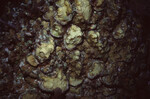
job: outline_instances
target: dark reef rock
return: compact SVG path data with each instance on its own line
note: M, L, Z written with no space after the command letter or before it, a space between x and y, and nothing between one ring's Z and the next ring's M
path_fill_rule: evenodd
M57 0L16 0L16 2L12 2L11 0L6 0L3 4L1 7L0 24L0 75L0 98L12 98L29 99L36 98L34 99L42 98L46 99L50 98L55 99L62 98L70 99L74 98L85 99L114 98L119 99L123 97L125 98L142 99L148 97L150 90L150 78L149 80L150 72L149 62L150 56L149 48L150 42L149 38L150 36L148 25L149 13L150 9L148 5L149 1L143 0L145 1L139 0L136 1L132 0Z

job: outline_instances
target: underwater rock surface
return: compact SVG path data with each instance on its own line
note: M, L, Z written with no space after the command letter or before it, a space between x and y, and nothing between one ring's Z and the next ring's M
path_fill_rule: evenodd
M0 31L1 35L7 39L0 37L1 45L0 43L1 54L0 62L2 65L0 68L0 86L7 85L9 86L0 87L0 91L4 91L0 97L4 98L8 96L13 98L28 99L40 97L45 99L52 98L57 99L57 89L60 89L59 96L63 95L67 98L72 97L82 99L101 99L114 98L119 99L122 97L129 98L135 98L137 94L136 90L137 82L144 76L140 76L146 71L143 71L147 69L145 61L146 49L145 43L142 42L142 27L139 21L128 12L122 0L22 0L19 5L15 7L11 2L7 6L9 10L6 15L11 17L9 21L14 24L16 24L16 31L9 26L5 26L3 32ZM39 13L32 13L37 12Z

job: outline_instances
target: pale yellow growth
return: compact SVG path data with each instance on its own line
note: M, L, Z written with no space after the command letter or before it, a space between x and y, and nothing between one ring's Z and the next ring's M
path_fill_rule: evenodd
M38 61L36 59L33 55L29 55L28 57L27 55L27 61L30 65L35 66L39 65L38 64Z
M104 0L97 0L96 4L97 3L96 5L99 6L103 3Z
M99 32L91 31L89 31L88 34L88 42L91 43L95 43L93 44L98 43L98 38L99 40L100 36Z
M94 62L92 66L90 68L88 73L88 77L92 79L98 75L103 71L104 67L102 63L95 61L97 62Z
M64 42L67 49L71 49L75 47L76 47L76 45L80 43L82 40L82 36L83 34L81 30L78 26L74 25L72 25L68 30L66 35L64 37Z
M57 7L58 5L57 15L55 17L56 20L62 24L66 24L67 22L71 20L71 16L69 15L73 12L72 11L71 5L68 0L58 0L60 1L56 2Z
M63 91L66 91L68 88L68 80L67 82L66 77L62 72L62 70L58 70L57 73L58 74L54 77L51 77L44 75L43 74L40 78L44 80L45 81L43 81L41 86L43 90L53 91L54 89L59 88Z
M92 10L91 11L91 6L89 0L75 0L76 8L76 13L77 11L78 15L82 15L83 17L86 21L89 20Z
M52 37L50 37L49 40L49 42L45 43L41 43L41 45L37 47L36 52L36 56L41 57L39 58L45 59L49 58L50 54L54 51L54 42Z
M77 78L78 79L70 77L69 81L70 83L70 85L75 86L76 86L80 85L83 81L83 79L79 79Z

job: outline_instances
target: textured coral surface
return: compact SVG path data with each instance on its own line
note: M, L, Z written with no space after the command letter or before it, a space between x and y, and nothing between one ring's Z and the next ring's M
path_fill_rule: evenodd
M77 99L75 98L84 99L119 99L136 98L139 91L144 90L145 86L149 87L148 82L147 75L149 75L148 68L145 61L146 53L146 45L142 39L142 26L139 20L132 15L125 6L123 0L23 0L17 3L8 2L5 8L6 12L1 15L0 24L1 25L0 32L0 42L1 40L0 49L0 78L0 97L5 98L34 99L59 99L63 98L70 99ZM144 81L143 89L139 87Z

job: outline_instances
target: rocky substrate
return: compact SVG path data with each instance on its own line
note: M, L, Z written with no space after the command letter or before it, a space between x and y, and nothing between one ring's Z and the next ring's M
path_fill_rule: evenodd
M10 3L8 3L8 13L1 16L3 19L6 15L11 17L9 21L13 24L5 26L5 24L0 32L1 37L0 38L1 43L0 46L1 51L0 56L1 56L0 61L1 62L0 69L0 89L2 92L0 97L4 98L7 97L15 97L21 99L38 99L44 98L61 99L56 96L62 96L68 99L72 98L91 99L106 99L115 98L120 99L125 98L134 98L138 95L137 89L139 84L138 83L141 79L145 79L142 81L148 81L145 75L149 75L148 69L145 62L146 50L145 43L142 42L142 27L139 21L127 12L122 0L26 0L21 2L17 7ZM11 26L16 24L15 29ZM147 84L142 86L148 86L148 82Z

